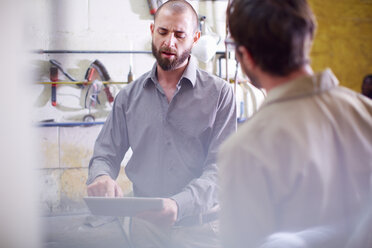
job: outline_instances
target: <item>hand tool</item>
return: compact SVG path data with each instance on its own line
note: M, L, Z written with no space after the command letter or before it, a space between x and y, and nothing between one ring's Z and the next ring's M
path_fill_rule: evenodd
M54 82L58 81L58 68L56 66L52 65L50 68L50 79L53 83ZM52 84L51 87L51 100L52 106L56 106L57 105L56 100L56 89L57 85L56 84Z
M88 82L90 82L98 78L102 81L110 81L111 79L106 68L104 66L99 60L95 60L88 68L85 75L85 80ZM108 100L111 104L114 101L114 97L113 97L107 84L108 83L104 84L104 90L106 94ZM98 77L95 75L94 76L95 72L99 75L98 76ZM87 94L89 90L90 89L88 89Z
M60 70L66 77L72 81L76 81L76 79L74 78L68 73L64 70L60 62L54 59L50 59L49 61L52 65L50 68L50 78L52 82L57 82L58 80L58 70ZM51 102L53 106L55 106L57 105L56 98L56 92L57 84L52 84L51 89Z
M64 70L60 62L54 59L50 59L49 62L60 70L68 79L72 81L76 81L76 79L74 78L68 73Z
M110 81L111 79L107 70L103 64L98 60L96 60L91 64L92 68L96 69L102 81ZM104 90L106 94L108 100L111 104L114 100L114 97L113 97L107 84L104 84Z
M94 121L94 117L91 113L91 107L96 105L96 103L101 104L98 96L103 85L109 103L113 103L114 99L107 84L103 84L102 80L103 81L110 81L111 79L107 70L103 64L99 60L95 60L89 67L86 73L85 78L86 81L89 82L93 81L89 86L88 90L87 90L84 103L85 107L89 109L89 114L83 117L83 121ZM89 93L90 93L90 97L88 98Z
M151 15L155 15L156 12L158 7L157 5L157 1L155 0L148 0L149 10L150 8L150 13Z

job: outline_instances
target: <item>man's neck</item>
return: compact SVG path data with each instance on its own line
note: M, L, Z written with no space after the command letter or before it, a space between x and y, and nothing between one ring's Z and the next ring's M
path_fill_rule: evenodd
M289 74L285 76L275 76L265 73L261 73L260 78L260 84L261 82L263 88L265 88L267 92L276 87L291 81L297 78L305 76L310 76L314 74L312 68L308 65L304 65L304 66L297 70L292 72Z
M163 70L158 64L157 67L157 75L158 81L164 92L167 98L168 102L172 102L171 101L176 91L176 89L177 85L185 70L188 64L188 59L184 64L177 68L173 70L167 71Z
M183 65L173 70L166 71L162 69L158 64L157 67L157 77L160 84L163 88L168 88L170 87L175 88L178 82L182 76L188 64L187 60L186 63Z

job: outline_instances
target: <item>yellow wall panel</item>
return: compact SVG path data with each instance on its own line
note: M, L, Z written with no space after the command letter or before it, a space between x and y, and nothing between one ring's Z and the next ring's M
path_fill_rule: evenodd
M312 66L315 71L320 71L327 67L331 68L340 81L340 84L356 91L360 92L362 81L365 75L372 73L372 0L309 0L309 3L312 7L317 19L318 25L311 55Z

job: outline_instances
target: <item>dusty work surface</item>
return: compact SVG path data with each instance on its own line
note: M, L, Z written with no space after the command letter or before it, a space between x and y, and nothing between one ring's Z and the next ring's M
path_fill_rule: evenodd
M125 235L118 220L115 219L104 224L99 221L92 222L95 227L87 223L87 215L66 215L64 216L42 217L41 219L43 238L43 248L120 248L124 248L128 247Z

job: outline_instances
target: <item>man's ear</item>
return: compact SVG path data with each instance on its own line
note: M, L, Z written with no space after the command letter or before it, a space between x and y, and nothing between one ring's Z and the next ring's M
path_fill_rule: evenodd
M195 45L201 36L201 32L200 31L196 31L193 38L193 47Z
M244 46L241 45L237 47L237 51L238 59L241 61L239 62L243 64L249 69L253 69L256 65L256 64L250 53Z
M154 31L154 27L155 29L154 24L155 23L151 23L150 26L151 33L153 36Z

